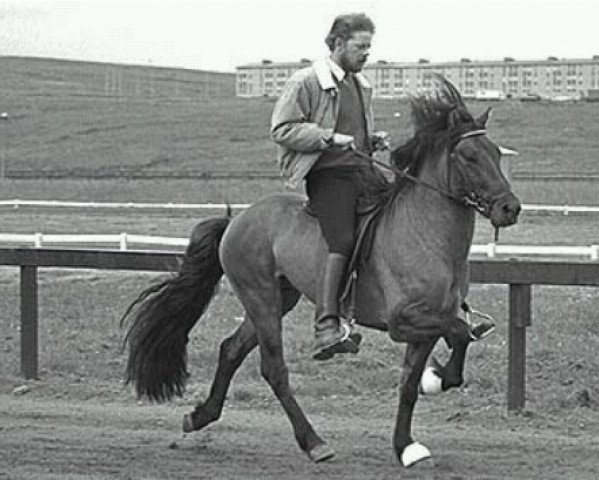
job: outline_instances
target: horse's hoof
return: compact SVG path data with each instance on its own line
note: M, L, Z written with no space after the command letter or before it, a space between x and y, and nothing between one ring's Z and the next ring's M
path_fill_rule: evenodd
M363 338L362 334L355 332L357 333L353 333L349 334L349 337L356 346L359 347L360 343L361 343Z
M328 460L334 457L335 453L325 442L316 446L306 453L312 461L316 463Z
M419 386L419 393L426 395L436 395L442 392L442 379L437 372L435 368L430 366L425 368L422 375Z
M193 422L192 415L190 414L185 414L183 417L183 424L182 426L183 432L188 433L192 432L195 430Z
M421 461L431 458L431 453L429 449L425 446L418 442L413 442L405 447L402 453L400 458L402 465L406 468L410 467Z

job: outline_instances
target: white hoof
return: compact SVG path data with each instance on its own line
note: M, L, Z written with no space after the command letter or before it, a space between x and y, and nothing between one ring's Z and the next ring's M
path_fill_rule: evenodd
M407 468L423 460L427 459L431 457L431 453L429 449L425 446L418 442L414 442L405 447L401 455L401 462L404 467Z
M441 377L437 374L435 369L429 366L425 368L421 378L419 392L425 395L436 395L442 392L442 381Z

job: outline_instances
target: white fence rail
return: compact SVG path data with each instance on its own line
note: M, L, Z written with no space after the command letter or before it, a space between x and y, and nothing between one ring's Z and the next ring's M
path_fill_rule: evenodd
M549 212L562 213L563 215L567 215L570 213L599 213L599 206L577 205L555 205L533 204L522 204L522 211Z
M570 257L587 257L594 261L599 260L599 245L581 246L534 245L507 245L491 243L484 245L472 245L470 251L470 255L483 255L492 258L500 256L513 256L517 257L528 256L559 257L563 256Z
M150 245L180 247L186 247L188 244L188 238L180 238L140 235L123 233L117 234L41 234L43 233L25 234L0 233L0 243L16 244L23 245L31 245L36 248L41 248L44 246L60 244L78 244L109 245L118 244L120 250L128 250L131 245Z
M205 203L201 204L191 203L145 203L123 202L89 202L26 200L15 199L11 200L0 200L0 208L6 208L19 209L20 207L39 208L90 209L88 210L99 209L146 210L219 210L227 208L228 205L223 203ZM556 205L534 204L524 204L522 207L523 211L536 212L548 212L561 213L565 215L572 213L599 213L599 206L595 205ZM243 203L229 204L232 209L242 209L246 208L251 204Z
M215 203L196 204L176 203L146 203L120 202L90 202L56 201L26 200L13 199L15 200L0 200L0 208L7 208L18 209L21 207L54 208L75 209L87 209L91 210L96 209L151 210L215 210L224 209L228 206L234 209L242 209L247 208L250 204L240 203L233 204Z
M40 233L24 234L0 233L0 244L32 246L36 248L53 245L92 245L96 246L101 245L118 245L120 250L129 250L133 245L144 246L160 246L181 247L185 248L188 244L188 238L181 238L141 235L129 234L124 232L119 234L44 234ZM599 245L581 246L527 245L509 245L489 243L480 245L472 245L470 252L471 255L485 256L490 258L502 256L510 256L577 257L584 257L599 261Z

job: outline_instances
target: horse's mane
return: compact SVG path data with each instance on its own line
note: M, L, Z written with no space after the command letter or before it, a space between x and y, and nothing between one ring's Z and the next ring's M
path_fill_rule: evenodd
M417 176L425 159L443 149L452 146L459 138L462 133L473 128L475 123L460 94L452 83L440 75L434 74L436 88L429 92L410 98L412 127L414 131L413 136L402 145L393 150L390 155L390 164L395 169ZM374 181L365 188L369 193L369 197L377 201L385 201L394 199L404 188L409 181L397 175L393 181Z

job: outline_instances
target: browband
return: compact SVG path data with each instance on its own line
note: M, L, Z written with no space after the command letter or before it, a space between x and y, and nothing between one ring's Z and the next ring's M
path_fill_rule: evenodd
M487 133L486 129L480 129L478 130L473 130L466 132L460 136L460 139L464 139L469 137L476 136L484 135Z

